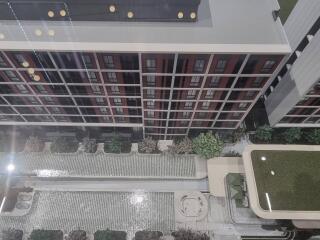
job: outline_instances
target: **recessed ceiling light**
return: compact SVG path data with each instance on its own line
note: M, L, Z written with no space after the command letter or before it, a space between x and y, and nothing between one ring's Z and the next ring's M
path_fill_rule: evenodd
M133 18L134 14L132 11L129 11L127 14L128 18Z
M55 14L54 13L54 12L50 10L49 12L48 10L48 16L51 18L53 18Z
M116 9L115 5L110 5L109 7L109 11L112 13L113 13L117 10Z
M26 68L29 67L29 63L27 61L23 61L25 62L22 62L22 66Z
M5 35L2 33L0 33L0 38L1 40L5 39Z
M64 10L60 10L60 14L62 17L66 16L66 11Z
M30 74L34 74L35 72L34 68L28 68L28 73Z
M41 36L42 35L42 31L40 29L36 29L35 32L36 37L37 36Z
M179 11L181 12L178 12L178 15L177 15L179 19L182 19L184 15L183 12Z
M55 31L51 29L49 30L48 31L48 35L50 36L54 36L55 35Z
M196 13L195 12L191 12L190 14L190 18L193 19L197 18L196 17Z
M34 81L40 81L40 76L38 75L34 75L33 77Z
M275 173L274 171L269 172L272 174L270 175L273 175L274 177Z

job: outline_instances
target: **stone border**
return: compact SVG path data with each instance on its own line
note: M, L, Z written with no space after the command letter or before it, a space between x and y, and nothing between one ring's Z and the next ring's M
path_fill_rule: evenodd
M243 153L243 159L246 176L247 183L249 195L251 209L255 212L255 214L262 218L269 219L294 219L315 220L320 219L320 211L294 211L276 210L268 211L261 208L259 201L258 192L256 183L254 173L251 156L251 152L255 150L266 150L299 151L320 151L320 145L279 145L267 144L255 145L253 144L246 147Z

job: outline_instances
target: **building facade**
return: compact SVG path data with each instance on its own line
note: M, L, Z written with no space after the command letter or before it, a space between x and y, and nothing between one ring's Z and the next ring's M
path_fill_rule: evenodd
M161 139L171 139L177 136L185 136L194 132L211 129L236 129L267 87L290 49L279 19L274 19L272 12L279 7L275 2L266 0L254 4L248 0L220 0L213 2L203 0L199 6L198 21L194 23L128 23L72 22L71 18L65 21L58 22L34 21L3 21L0 27L1 38L0 73L0 125L31 125L121 127L141 129L143 135ZM237 7L237 11L232 14L233 6Z
M275 79L266 93L265 98L265 104L269 120L272 126L285 127L320 127L320 30L320 2L315 0L299 0L284 26L290 43L293 50L292 54L286 58L280 71L276 74Z

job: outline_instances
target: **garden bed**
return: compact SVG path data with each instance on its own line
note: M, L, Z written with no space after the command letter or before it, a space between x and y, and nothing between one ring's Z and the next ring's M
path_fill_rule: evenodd
M16 229L12 228L9 228L9 229L2 231L2 240L22 240L23 236L23 231L21 230Z
M159 240L163 235L163 233L159 231L139 231L135 233L135 237L134 240Z
M33 230L31 234L30 235L29 240L63 240L63 232L60 230Z
M127 234L126 232L122 231L103 230L99 230L94 233L94 240L126 240Z

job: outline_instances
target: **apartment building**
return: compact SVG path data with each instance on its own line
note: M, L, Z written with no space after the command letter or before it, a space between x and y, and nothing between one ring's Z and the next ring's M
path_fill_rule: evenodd
M237 129L263 92L267 89L285 58L291 50L281 23L276 13L279 9L278 1L262 0L258 1L244 0L201 0L198 11L191 9L177 9L173 11L179 21L168 21L160 20L156 22L143 20L137 12L126 10L128 14L122 14L126 20L120 19L106 19L95 21L73 18L73 5L48 3L41 7L41 20L19 15L19 8L12 4L6 15L12 16L0 21L0 32L0 125L11 125L83 126L131 128L142 130L144 136L150 136L160 139L169 139L211 129ZM104 8L107 15L113 8L109 5ZM120 11L121 6L114 6L116 10L113 15Z
M320 127L320 30L320 2L316 0L299 0L284 26L290 43L293 50L292 54L286 58L280 71L276 74L275 79L266 93L265 98L265 104L270 124L277 127Z

